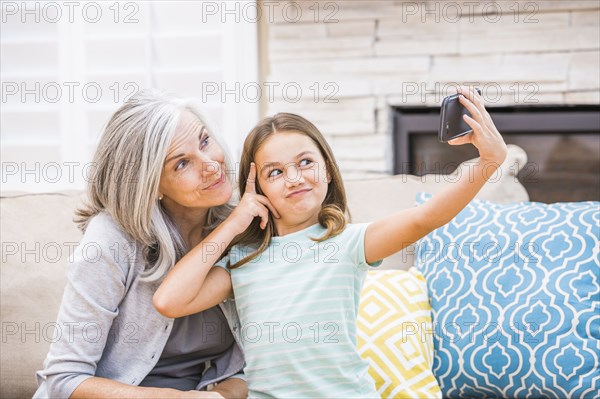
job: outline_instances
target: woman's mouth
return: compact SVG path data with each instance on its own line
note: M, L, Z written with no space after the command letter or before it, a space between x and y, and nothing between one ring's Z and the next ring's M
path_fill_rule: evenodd
M209 186L203 189L206 190L210 190L218 188L225 180L225 173L223 172L221 172L221 177L220 175L219 179Z

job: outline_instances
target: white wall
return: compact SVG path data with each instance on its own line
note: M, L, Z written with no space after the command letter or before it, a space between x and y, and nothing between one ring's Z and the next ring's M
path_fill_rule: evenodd
M392 163L390 109L394 106L438 106L445 95L452 94L456 84L473 83L484 89L484 98L489 105L576 104L600 104L600 3L596 1L536 1L522 0L500 1L426 1L356 0L300 2L282 1L271 7L274 22L264 24L261 45L265 50L263 80L283 84L295 82L304 90L300 99L291 94L278 93L274 100L264 104L264 113L269 115L281 111L297 112L314 122L329 139L345 177L364 177L391 173ZM315 99L316 88L320 88L319 96Z
M1 165L1 190L41 192L83 188L90 169L89 163L103 125L124 100L139 89L153 87L183 96L194 96L204 100L207 110L220 127L225 139L237 158L243 137L258 119L259 102L236 101L236 83L258 82L257 24L252 15L256 8L254 1L244 1L232 5L214 1L114 2L2 2L1 49L0 77L2 84L2 106L0 111Z

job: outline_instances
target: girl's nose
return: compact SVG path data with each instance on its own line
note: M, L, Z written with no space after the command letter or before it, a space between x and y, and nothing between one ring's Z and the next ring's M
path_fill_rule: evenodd
M302 174L302 171L294 165L291 165L286 168L285 175L285 180L287 185L289 186L293 186L304 183L304 178Z

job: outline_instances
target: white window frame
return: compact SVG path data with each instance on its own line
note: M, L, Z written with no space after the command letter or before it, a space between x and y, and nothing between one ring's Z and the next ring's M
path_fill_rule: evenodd
M54 140L45 140L23 137L9 139L1 137L2 153L10 154L11 147L31 148L32 158L23 160L30 170L35 159L35 152L43 152L48 146L58 149L59 159L52 160L66 169L66 163L76 163L81 166L91 162L90 143L89 134L81 134L88 131L87 103L60 101L58 105L59 125L58 143ZM232 19L221 25L224 48L234 49L224 52L222 73L228 89L238 82L243 86L247 82L259 82L258 59L258 21L247 21L243 19L237 22ZM84 22L80 18L70 22L66 19L62 19L57 23L58 51L58 80L62 82L83 82L85 78L85 47ZM224 116L221 131L222 139L231 151L234 162L238 160L244 138L250 129L258 120L260 113L260 103L228 101L222 104ZM49 192L84 189L86 183L82 173L74 173L74 180L62 179L58 182L48 182L43 179L33 179L31 175L14 179L6 178L3 166L0 193L19 191L24 192ZM154 87L152 57L146 57L146 83L148 87ZM35 116L36 107L26 104L19 104L17 112L30 113ZM25 79L27 75L12 74L6 76L0 71L2 81ZM152 27L149 22L146 34L146 48L152 47ZM0 38L3 42L19 43L22 39L16 38L5 40ZM147 13L152 14L152 7L144 7ZM22 38L24 42L38 39ZM146 15L148 21L152 21L152 15ZM244 0L255 4L256 0ZM14 106L7 112L15 112ZM4 112L0 109L0 119ZM48 40L41 36L40 41ZM115 111L119 104L115 104Z

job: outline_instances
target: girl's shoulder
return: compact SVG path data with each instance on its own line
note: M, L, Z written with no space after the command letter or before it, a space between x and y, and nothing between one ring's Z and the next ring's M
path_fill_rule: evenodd
M370 223L348 223L344 229L338 236L341 239L347 239L348 237L352 237L354 236L363 234Z
M252 254L258 250L260 246L259 244L255 245L237 245L232 248L229 253L229 257L234 261L238 261Z
M353 252L358 248L364 246L364 242L367 226L368 228L369 223L349 223L341 233L331 238L336 244Z

